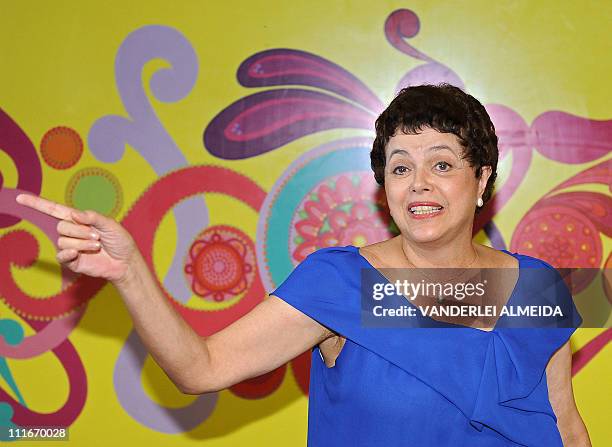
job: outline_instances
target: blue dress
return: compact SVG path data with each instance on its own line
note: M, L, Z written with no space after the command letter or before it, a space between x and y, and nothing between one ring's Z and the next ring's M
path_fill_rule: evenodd
M471 447L520 446L563 446L548 395L545 368L551 355L567 341L582 320L574 307L571 328L505 328L501 316L492 331L438 322L428 317L434 327L406 329L365 327L361 323L360 271L374 268L359 252L358 247L349 246L321 248L310 255L271 293L330 329L345 337L346 341L334 367L328 368L323 361L318 346L313 347L309 394L308 445L312 447L407 446L467 446ZM539 259L503 250L519 260L519 278L510 298L516 304L529 297L530 282L524 279L524 269L543 266L556 273L550 265Z

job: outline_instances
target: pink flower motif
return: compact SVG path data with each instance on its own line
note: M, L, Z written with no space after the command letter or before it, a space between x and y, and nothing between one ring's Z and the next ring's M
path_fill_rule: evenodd
M303 205L303 210L298 214L305 216L294 225L297 233L297 246L293 253L293 258L300 263L307 255L320 248L326 247L347 245L362 246L387 239L393 235L390 227L391 223L388 211L384 211L387 206L384 194L377 195L377 188L372 184L370 176L364 173L352 174L355 181L351 180L351 174L338 175L332 187L328 181L323 184L317 185Z
M221 225L209 228L200 234L192 244L184 270L193 292L208 301L223 302L247 291L254 279L254 252L250 239L238 229L228 226Z

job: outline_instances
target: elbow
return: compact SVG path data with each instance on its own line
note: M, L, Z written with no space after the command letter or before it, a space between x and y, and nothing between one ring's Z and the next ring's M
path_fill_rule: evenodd
M201 380L197 381L191 381L179 383L175 383L179 391L184 394L191 395L199 395L216 392L220 391L226 388L220 384L209 381L204 381Z
M211 352L208 343L204 343L204 350L199 352L193 356L193 360L188 368L184 368L179 380L173 382L183 394L194 395L199 395L216 392L226 389L236 383L233 379L233 375L229 372L229 368L225 367L226 362L219 362L217 358Z
M205 389L197 387L181 385L179 386L177 383L177 387L180 392L187 395L200 395L205 394L210 392L214 392L211 390L209 391Z
M177 388L181 393L189 395L197 395L204 394L206 391L198 386L197 384L184 381L174 381L174 383Z
M193 395L199 395L221 391L232 385L225 383L218 378L224 376L216 373L215 373L209 362L207 368L199 367L195 368L190 372L174 382L178 389L180 391L184 394Z

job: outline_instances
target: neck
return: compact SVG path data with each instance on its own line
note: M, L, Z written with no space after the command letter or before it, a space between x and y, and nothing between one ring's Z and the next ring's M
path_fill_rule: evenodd
M425 244L410 244L401 234L395 238L398 246L398 253L404 260L419 268L460 268L465 267L473 263L478 254L471 237L455 238L452 243L439 244L434 242Z

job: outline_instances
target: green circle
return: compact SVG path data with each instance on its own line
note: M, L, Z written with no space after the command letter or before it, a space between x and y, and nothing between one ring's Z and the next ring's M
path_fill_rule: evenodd
M67 192L67 202L75 208L82 210L93 210L101 214L111 217L115 217L118 213L120 209L122 200L122 194L120 186L114 175L107 171L97 168L90 168L78 172L70 181Z

